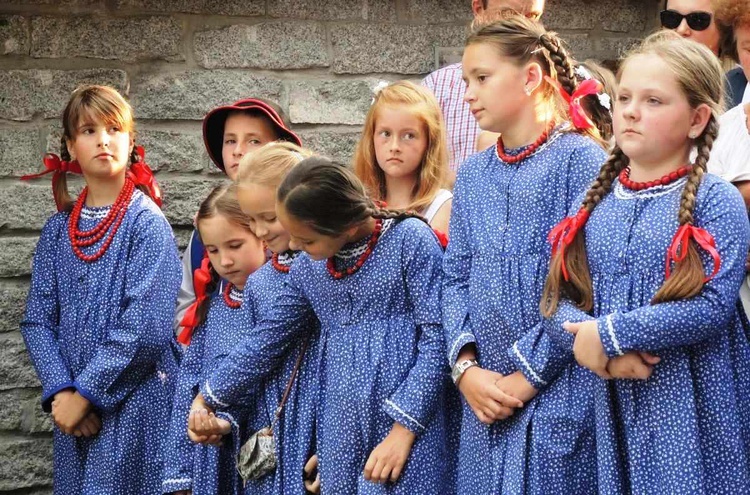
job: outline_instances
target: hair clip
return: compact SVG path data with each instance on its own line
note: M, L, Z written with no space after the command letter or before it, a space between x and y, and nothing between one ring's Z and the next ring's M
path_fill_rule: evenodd
M371 105L374 104L375 100L383 89L387 87L389 85L389 81L381 80L372 88L373 96L371 103Z
M575 75L582 79L583 80L588 80L593 78L592 74L590 73L586 67L582 65L578 65L575 69L574 71Z

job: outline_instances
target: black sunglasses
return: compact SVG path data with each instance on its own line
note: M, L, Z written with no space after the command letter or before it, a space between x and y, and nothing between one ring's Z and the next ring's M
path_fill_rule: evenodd
M691 30L702 31L708 28L711 24L712 14L704 11L697 11L684 15L674 10L669 9L660 12L660 18L662 27L669 29L677 29L684 18Z

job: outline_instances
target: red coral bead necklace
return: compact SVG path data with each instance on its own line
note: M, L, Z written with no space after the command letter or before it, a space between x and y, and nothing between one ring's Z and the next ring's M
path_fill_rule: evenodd
M354 265L348 268L340 270L336 270L335 265L335 256L328 258L327 263L328 272L336 279L340 279L346 276L351 275L360 269L364 263L370 256L381 234L383 223L383 219L376 219L375 227L367 243L367 247L363 253L357 260Z
M525 159L532 154L542 145L547 141L550 133L554 127L554 123L550 122L544 132L539 136L535 142L531 144L522 152L516 155L510 155L506 154L502 136L498 137L496 151L498 158L504 162L510 164L515 164Z
M659 179L653 181L639 182L630 180L630 167L627 167L622 170L619 175L619 180L623 186L629 189L638 191L657 186L664 186L676 181L685 176L691 171L691 166L687 165L682 167L677 170L665 175Z
M232 283L227 282L224 289L223 294L224 301L227 306L232 309L237 309L241 307L243 301L237 301L231 298L231 291L234 286Z
M133 194L135 186L131 179L127 178L117 198L110 208L105 218L92 229L87 231L78 229L78 224L88 193L88 186L83 190L73 207L69 220L68 231L72 248L77 257L85 262L94 262L103 256L111 244L117 231L123 220ZM100 247L95 253L89 255L84 253L81 248L93 245L101 240L109 230L109 234Z

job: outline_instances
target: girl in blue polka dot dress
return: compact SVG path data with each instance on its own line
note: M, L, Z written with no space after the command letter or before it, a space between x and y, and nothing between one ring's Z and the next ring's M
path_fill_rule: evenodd
M568 357L604 378L642 378L638 380L586 381L596 395L598 469L606 479L601 488L602 493L750 493L750 347L747 340L747 322L738 303L738 291L743 279L750 235L744 202L734 186L705 172L710 150L719 130L717 120L722 94L722 71L714 55L703 46L666 33L649 39L623 62L613 120L617 145L583 200L578 213L562 222L551 237L556 251L543 299L545 333L553 338ZM691 149L698 150L694 162L690 164Z
M540 374L529 365L526 348L513 345L540 322L539 304L551 254L546 235L567 213L576 198L585 190L606 158L596 126L580 108L580 100L601 90L600 82L590 79L579 84L570 61L558 37L537 23L518 15L479 28L469 37L462 61L467 87L465 98L482 129L502 133L496 145L469 158L459 169L444 264L443 315L451 374L465 400L457 469L457 493L596 493L595 465L585 461L593 459L592 409L586 390L572 389L567 374L576 373L574 364L560 378Z
M196 427L202 436L232 434L233 444L238 447L246 442L253 433L272 425L275 444L276 466L271 472L245 482L244 495L258 494L305 495L303 469L315 450L315 408L318 390L318 322L312 317L304 337L286 355L282 364L256 386L248 386L239 378L234 384L232 404L218 409L216 417L196 417L193 423L207 422L209 428ZM288 171L311 153L290 143L272 143L241 159L238 177L238 198L250 228L273 254L272 259L250 277L245 287L245 300L243 310L253 324L272 312L272 306L277 296L282 293L292 265L300 252L291 250L289 235L279 221L275 211L276 190ZM256 399L239 401L233 397L248 396L248 390L254 391ZM283 407L276 418L280 403ZM314 489L314 479L308 485ZM289 389L285 401L283 394Z
M186 435L191 412L190 407L200 383L243 337L241 330L249 326L248 317L252 317L252 312L246 311L243 292L249 275L259 269L266 261L265 251L261 242L248 227L249 218L243 214L238 202L236 186L222 185L214 189L201 205L196 218L197 230L207 253L195 275L197 301L187 310L182 322L184 326L178 338L180 344L187 345L181 363L178 384L174 402L162 489L163 493L222 494L239 493L240 482L235 467L236 441L228 437L223 445L194 445ZM226 420L233 422L233 418L229 415Z
M88 85L75 90L63 114L62 159L50 154L44 160L49 172L54 170L53 185L59 212L46 221L34 257L31 286L21 330L42 386L42 406L54 418L54 492L60 494L130 494L159 493L164 439L171 402L176 364L171 342L171 321L180 281L180 263L171 228L152 197L160 202L158 187L143 160L143 150L133 148L134 125L130 106L114 88ZM67 193L65 172L82 173L87 185L74 204Z
M308 319L315 314L321 323L318 403L316 428L322 493L438 493L444 491L445 452L442 401L444 384L447 378L440 306L442 249L428 224L407 214L380 210L369 198L365 188L350 169L323 158L307 158L289 172L278 190L276 212L291 239L289 247L305 251L293 264L283 292L273 300L272 311L242 344L201 387L202 399L212 408L232 401L239 384L250 384L268 375L287 352L309 329Z

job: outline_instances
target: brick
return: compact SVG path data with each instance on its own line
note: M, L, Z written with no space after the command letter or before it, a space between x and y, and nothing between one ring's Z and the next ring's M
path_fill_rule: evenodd
M204 68L222 68L243 67L266 69L301 69L317 67L325 67L329 65L325 30L321 23L311 22L278 21L249 25L235 25L218 29L196 32L194 43L196 60Z
M20 279L14 280L2 280L0 283L0 334L19 330L25 307L29 284L28 280Z
M15 181L2 185L3 193L0 197L0 227L26 230L31 229L40 230L46 221L56 210L51 188L51 180L49 176L44 177L28 182ZM69 183L71 195L76 194L81 189L80 182L76 184L72 179Z
M159 17L116 19L85 16L69 18L47 17L36 17L32 19L32 41L31 56L37 58L63 58L80 57L118 60L127 62L157 59L172 61L179 61L185 58L181 50L182 24L172 17Z
M606 0L594 2L584 2L580 0L548 0L542 21L548 29L557 30L594 30L598 28L614 32L649 32L657 27L655 12L652 6L645 2L637 0Z
M73 90L78 86L84 84L104 84L112 86L123 92L127 87L127 75L125 71L112 69L64 70L32 70L14 70L0 71L0 119L5 119L26 121L31 120L34 115L40 115L46 118L60 118Z
M38 172L44 169L42 162L43 152L41 145L40 131L35 129L28 130L12 129L0 130L0 175L19 177L25 174L29 174Z
M186 248L193 230L194 230L192 226L188 227L177 227L173 229L177 243L180 253L184 252L185 248Z
M143 145L146 152L146 161L153 170L177 172L198 172L215 167L209 159L205 149L199 125L196 125L196 132L167 131L157 130L139 130L136 139L137 144Z
M418 21L425 21L431 23L440 23L460 21L470 21L473 17L470 3L465 0L408 0L406 7L406 14L408 19Z
M164 214L173 226L192 226L193 220L200 204L214 187L227 179L222 175L214 178L202 176L191 180L172 178L159 181L166 199L164 206Z
M349 0L329 0L325 1L313 0L277 0L269 3L268 8L268 15L272 17L323 20L329 21L338 20L375 20L380 22L396 20L396 9L395 0L360 0L356 2Z
M35 237L2 237L0 240L0 277L8 277L27 276L31 274L31 267L34 251L39 238Z
M582 0L548 0L545 5L545 12L541 20L548 29L553 30L557 30L561 29L566 30L591 30L596 28L600 23L601 16L601 11L598 4L603 2L587 2L584 6Z
M377 80L372 80L296 81L290 85L290 96L289 113L293 123L317 123L362 125L373 97L372 89L376 86Z
M150 12L169 13L180 12L185 13L242 16L256 16L265 14L265 0L184 0L177 2L173 0L117 0L116 5L117 10L132 9L136 12Z
M0 491L51 485L53 473L53 454L51 437L9 437L0 439Z
M313 150L316 152L331 158L341 163L348 164L352 161L355 149L361 135L361 131L328 131L315 129L300 131L299 134L305 147Z
M374 24L349 24L330 31L333 50L333 61L332 68L335 73L352 73L356 74L386 72L408 74L429 72L433 65L434 53L430 28L426 26Z
M0 17L0 55L28 55L30 47L30 35L27 21L24 17L18 16L8 16L6 17Z
M601 59L607 58L614 59L618 59L625 55L629 50L637 45L641 42L641 38L627 37L604 37L596 40L595 45L597 48L597 57Z
M41 405L41 389L37 388L21 388L0 392L0 400L3 404L4 415L0 415L0 429L5 431L16 430L26 433L32 433L51 432L53 428L53 423L49 414L43 412Z
M200 120L211 108L251 96L269 99L278 103L282 92L282 86L279 80L250 74L245 71L213 70L214 71L192 70L173 73L145 74L134 81L131 92L134 110L137 118L162 119L185 119Z
M22 387L39 387L40 385L35 371L31 364L23 339L20 332L11 332L9 333L0 334L0 390L7 390Z

